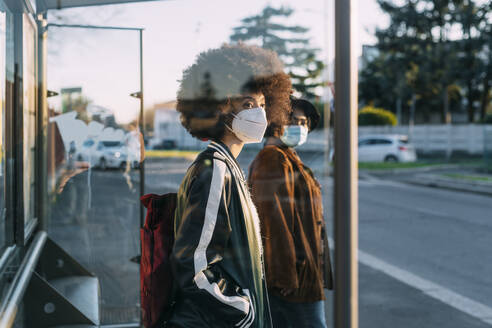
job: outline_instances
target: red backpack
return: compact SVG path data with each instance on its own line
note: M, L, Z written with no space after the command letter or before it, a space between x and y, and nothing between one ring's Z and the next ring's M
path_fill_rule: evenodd
M146 218L144 227L140 229L141 245L140 276L141 307L142 323L145 328L149 328L162 327L167 316L171 310L173 299L173 277L170 262L170 257L174 242L174 214L176 206L177 193L169 193L164 195L148 194L141 197L140 200L147 210Z

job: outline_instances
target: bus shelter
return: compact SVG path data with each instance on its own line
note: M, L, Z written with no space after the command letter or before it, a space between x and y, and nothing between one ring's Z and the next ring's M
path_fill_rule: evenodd
M49 191L69 189L74 177L91 180L84 168L74 164L85 155L72 150L78 143L83 144L86 140L67 142L65 137L75 131L63 124L73 119L69 113L52 116L47 99L57 94L48 90L47 59L50 45L46 39L52 28L117 30L139 33L139 43L135 43L135 49L140 49L139 70L140 77L139 88L132 95L139 100L140 126L143 131L143 107L144 101L142 53L142 28L48 24L47 15L50 10L98 5L117 4L140 1L134 0L0 0L0 93L2 134L0 167L2 179L0 202L1 217L0 226L0 270L1 276L0 327L37 327L74 326L95 327L104 326L100 311L101 276L88 269L71 255L77 249L69 250L51 237L57 233L64 238L76 240L77 230L70 236L57 230L65 222L52 220L54 210L60 213L75 212L81 217L90 216L95 212L85 212L74 205L59 209L52 205L56 200ZM336 45L335 78L337 90L335 123L334 200L334 221L336 283L334 312L336 327L358 327L357 252L357 68L355 49L355 0L335 0L335 23ZM138 237L138 230L143 218L143 209L138 203L138 197L145 192L145 176L146 160L136 167L140 185L121 202L134 204L117 210L129 212L140 220L129 233ZM110 327L139 327L139 314L134 312ZM132 133L115 129L106 132L110 141L115 142ZM69 176L60 176L57 169L60 164L71 166ZM128 272L133 272L135 287L138 292L138 269L134 262ZM63 97L70 99L80 88L64 89ZM80 243L90 244L93 236L81 236ZM97 124L89 125L86 133L100 129ZM94 200L76 198L89 204ZM64 149L60 154L52 150ZM82 224L90 224L88 217ZM98 162L100 166L110 164Z

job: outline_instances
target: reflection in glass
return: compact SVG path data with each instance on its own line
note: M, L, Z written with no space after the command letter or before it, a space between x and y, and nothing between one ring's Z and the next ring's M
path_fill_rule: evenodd
M5 65L6 43L6 15L0 3L0 77L0 250L2 249L5 243L5 223L6 218L5 203L5 142L6 141L5 134L5 122L6 124L5 115Z
M139 321L139 281L138 264L131 260L139 255L139 173L138 169L143 147L140 146L141 136L136 124L132 124L137 116L138 103L128 95L135 90L138 79L123 79L121 85L116 84L111 72L118 70L130 71L138 68L138 61L132 61L124 55L131 44L126 33L100 32L94 33L85 29L63 30L70 35L70 40L74 39L87 41L82 45L66 42L58 53L48 53L48 83L50 88L59 92L61 96L49 98L49 168L50 220L47 226L50 237L86 268L98 277L100 286L101 324L122 324ZM130 61L130 65L111 66L116 60ZM103 88L104 99L99 98L101 91L97 86L102 80L107 88ZM104 61L105 68L91 71L93 66ZM107 40L118 40L119 35L124 37L124 43L112 43ZM59 36L59 29L51 29L51 37ZM102 58L98 52L104 46L106 57ZM88 41L94 38L99 41L93 45ZM71 47L76 47L77 56L73 54ZM104 58L111 58L110 63ZM67 66L60 67L60 62Z
M24 55L23 68L23 86L24 90L23 107L23 160L24 202L24 218L25 222L33 218L35 214L35 199L34 195L35 189L35 147L36 125L36 53L36 38L36 29L34 23L26 13L23 17L23 51Z

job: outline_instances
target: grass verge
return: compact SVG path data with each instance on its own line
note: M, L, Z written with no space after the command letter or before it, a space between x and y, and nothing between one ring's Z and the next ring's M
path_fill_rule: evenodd
M416 162L405 163L399 162L359 162L359 169L374 170L397 169L413 168L430 167L442 165L458 165L463 167L476 168L483 167L483 159L467 159L465 160L442 161L436 160L423 160Z
M415 162L406 163L392 162L359 162L359 169L374 170L396 169L407 168L416 168L433 166L445 164L447 163L437 163Z
M444 173L440 175L447 177L457 179L472 181L476 181L491 182L492 184L492 177L485 176L479 175L471 175L456 173Z
M198 151L194 151L172 150L146 150L145 153L146 158L185 158L189 160L193 161L200 152Z

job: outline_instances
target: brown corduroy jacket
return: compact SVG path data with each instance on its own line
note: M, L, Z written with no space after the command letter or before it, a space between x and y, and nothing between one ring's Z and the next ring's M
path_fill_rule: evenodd
M314 302L324 299L323 287L332 289L332 273L329 256L329 252L324 223L321 190L320 186L314 177L310 169L304 165L295 151L291 148L274 145L267 145L259 153L250 166L249 177L249 183L253 200L257 208L261 224L261 229L264 251L267 283L269 291L287 301L296 302ZM285 297L280 294L280 289L294 289L293 293Z

